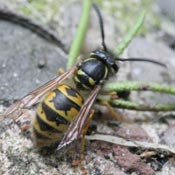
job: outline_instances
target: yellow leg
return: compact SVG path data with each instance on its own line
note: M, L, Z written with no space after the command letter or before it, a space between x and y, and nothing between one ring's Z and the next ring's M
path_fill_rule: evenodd
M80 162L80 166L83 173L83 175L87 175L88 173L85 167L84 166L84 162L83 164L84 159L84 155L85 143L85 136L89 127L90 124L93 116L94 114L94 110L91 110L90 115L89 113L88 121L87 121L82 134L81 147Z
M61 68L60 67L57 71L58 75L62 75L64 72L65 71Z
M114 91L111 92L107 95L109 95L111 100L115 100L119 98L116 92Z
M108 108L109 112L110 112L112 117L116 120L120 122L126 122L123 117L119 112L115 111L113 107L111 107L111 105L106 101L101 101L100 103Z

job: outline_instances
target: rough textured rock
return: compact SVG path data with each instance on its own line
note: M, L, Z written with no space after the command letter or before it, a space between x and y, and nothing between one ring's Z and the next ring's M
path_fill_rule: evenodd
M57 76L57 68L65 68L66 59L66 55L61 49L50 43L44 40L34 33L33 33L25 28L19 26L9 22L1 20L0 23L0 54L1 52L0 59L0 63L1 61L0 68L0 99L11 100L18 99L37 87L43 84L48 81L53 77Z
M55 76L59 67L65 68L66 56L59 48L47 42L28 30L5 21L0 21L0 64L0 73L1 77L0 84L0 99L10 100L19 98L41 84L48 81L51 77ZM77 160L79 157L78 151L74 150L66 156L60 158L59 153L47 155L43 155L34 147L31 139L24 136L19 127L15 123L7 124L11 121L6 120L0 124L0 174L5 175L17 174L22 175L37 175L60 174L73 175L82 174L82 171ZM102 174L121 175L128 173L139 173L163 175L175 174L174 164L175 160L163 155L142 159L139 154L143 150L137 149L138 150L125 148L103 142L87 142L86 144L84 165L89 174L96 175ZM146 38L136 38L129 47L127 56L132 57L147 57L162 61L168 65L172 73L168 73L160 67L154 65L143 63L136 63L128 64L122 63L118 76L119 80L124 81L128 80L155 81L174 85L175 80L174 73L174 50L169 48L166 43L160 44L160 40L157 40L150 35L146 34ZM171 123L165 122L160 122L159 117L165 116L161 113L140 112L124 110L120 110L124 117L134 122L134 128L132 123L124 129L119 129L122 124L118 124L113 126L108 126L109 117L103 118L101 116L96 120L97 126L97 132L108 134L116 134L117 129L119 135L126 138L147 141L151 140L155 143L160 143L162 138L165 143L169 144L168 139L169 134L165 134L170 132L173 138L173 133L169 128ZM62 12L66 13L60 24L63 22L62 35L60 34L69 49L71 40L76 30L78 18L81 8L78 2L78 6L65 5ZM119 21L118 18L110 18L104 12L107 35L107 42L110 49L115 48L115 41L120 37L115 24L117 23L119 28L122 22L125 23L126 21ZM90 32L83 50L85 53L99 46L100 46L99 27L97 23L94 19L96 18L92 12L90 27ZM140 94L134 95L132 93L132 98L138 102L145 103L161 101L162 102L174 102L174 97L161 97L155 98L156 94L152 94L150 100L150 95L147 94L142 97ZM111 8L115 8L116 14L120 11L119 7L121 2L117 1L117 5ZM15 1L13 0L8 0L6 4L10 5ZM111 3L107 2L104 6L104 11ZM4 107L0 106L0 112L4 111ZM152 122L144 122L148 119L152 119ZM130 23L133 18L129 16ZM115 77L112 81L116 81ZM121 74L125 75L120 77ZM134 4L138 2L134 1Z

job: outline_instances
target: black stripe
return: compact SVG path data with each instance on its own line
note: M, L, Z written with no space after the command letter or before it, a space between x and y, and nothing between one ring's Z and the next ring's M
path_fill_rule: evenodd
M53 91L57 94L56 95L51 102L53 102L56 109L59 110L65 111L66 114L66 112L71 110L71 108L75 108L78 112L79 111L81 107L79 105L72 101L70 99L57 89L56 89Z
M44 112L48 121L56 122L57 125L63 124L67 125L71 122L68 121L64 118L54 111L48 106L43 102L41 105L42 105L43 112Z
M74 89L68 86L65 88L67 93L69 93L67 94L74 97L78 97L76 96L79 95L81 97L79 93Z
M41 130L44 131L46 131L54 133L62 133L62 131L60 131L54 128L42 120L38 114L36 115L36 119L39 125Z
M83 89L83 85L87 86L89 90L90 89L93 87L95 86L93 84L92 86L89 82L89 76L87 74L81 75L78 74L76 75L80 82L77 82L78 87L82 87Z
M49 140L51 139L47 137L38 132L35 128L34 126L33 128L33 132L37 139L45 139Z

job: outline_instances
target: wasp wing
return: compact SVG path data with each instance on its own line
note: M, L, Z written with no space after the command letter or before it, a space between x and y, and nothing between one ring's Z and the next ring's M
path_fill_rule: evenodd
M6 118L6 117L11 118L15 120L20 116L23 114L24 110L28 109L29 108L38 102L42 96L46 94L49 91L55 88L57 84L64 80L74 73L76 69L76 67L73 67L68 71L59 76L56 77L45 84L36 89L25 96L10 106L5 113L3 113L0 117L0 121Z
M85 125L85 124L87 121L89 114L90 111L94 102L95 101L99 91L100 91L101 87L99 86L97 86L90 95L81 108L81 109L77 117L73 120L69 126L68 130L67 130L62 139L57 148L57 151L64 147L68 145L79 138L81 136L83 128Z

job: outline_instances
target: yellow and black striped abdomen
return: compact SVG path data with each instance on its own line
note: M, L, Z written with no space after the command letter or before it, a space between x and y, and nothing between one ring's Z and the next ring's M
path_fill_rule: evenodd
M79 93L74 89L71 87L67 85L58 85L56 89L48 93L44 100L39 104L37 108L37 112L36 116L33 121L33 132L35 141L37 146L40 147L48 146L60 140L63 134L67 129L70 123L74 117L76 117L80 110L83 103L83 99Z

